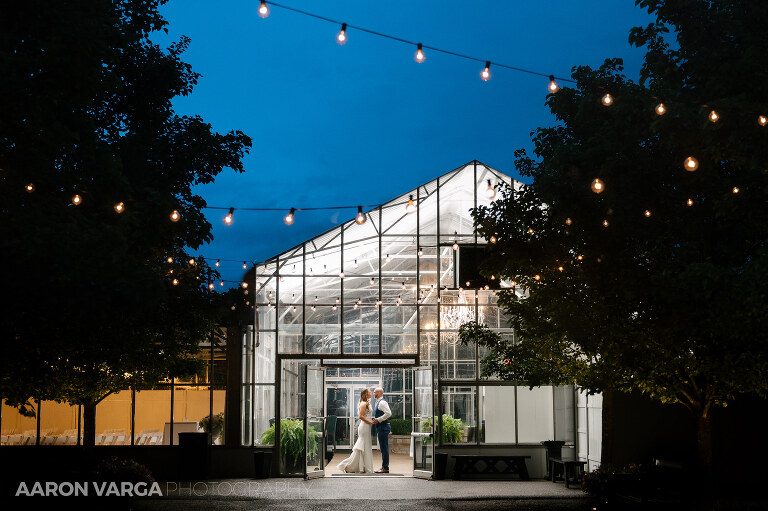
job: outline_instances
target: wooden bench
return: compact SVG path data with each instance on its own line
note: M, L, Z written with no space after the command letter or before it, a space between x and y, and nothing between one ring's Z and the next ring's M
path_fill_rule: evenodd
M586 461L570 457L562 457L558 458L554 457L549 460L551 466L548 469L551 475L552 482L556 482L557 478L557 473L556 466L562 466L562 470L565 487L569 488L570 477L574 477L574 482L578 481L575 476L583 474Z
M490 475L491 474L511 474L518 475L520 480L527 481L530 479L525 461L532 456L500 455L487 455L477 454L475 455L452 455L455 460L455 464L453 478L457 480L466 474ZM500 461L505 465L500 469L496 466ZM482 469L478 468L479 461L485 465Z

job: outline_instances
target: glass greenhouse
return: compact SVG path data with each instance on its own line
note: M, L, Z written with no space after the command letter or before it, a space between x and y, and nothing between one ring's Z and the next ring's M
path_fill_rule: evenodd
M477 268L486 240L478 236L469 210L492 202L500 185L521 186L519 182L475 160L278 255L255 269L255 320L251 334L242 337L241 442L243 446L283 445L276 450L281 474L322 472L322 456L309 453L314 447L307 443L306 467L279 437L294 427L305 427L309 437L328 438L320 432L331 427L336 448L350 447L354 439L355 404L361 388L383 387L396 419L402 420L413 436L414 475L431 473L434 445L446 448L515 449L541 457L541 441L558 439L573 445L577 426L573 387L526 387L482 377L480 363L484 353L476 346L458 343L458 327L468 321L479 321L514 341L514 333L497 304L498 289L510 286L506 282L480 277ZM458 426L459 434L441 434L446 421Z

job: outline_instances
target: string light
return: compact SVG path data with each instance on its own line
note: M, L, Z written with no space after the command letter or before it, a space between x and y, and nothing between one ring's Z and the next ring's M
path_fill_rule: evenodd
M173 263L173 257L168 256L170 257L167 258L167 262L169 263Z
M558 269L561 273L562 272L564 271L564 267L563 266L559 266Z
M758 122L760 125L761 126L766 126L768 123L768 117L767 117L764 115L759 115L758 118Z
M118 202L118 203L114 205L114 210L119 214L123 212L125 208L124 203L122 202Z
M31 193L35 191L35 185L32 183L30 183L25 186L25 190L29 193Z
M175 286L179 284L178 278L177 280L175 277L172 281L172 284Z
M651 216L651 214L652 214L650 210L645 210L644 212L644 216L647 218Z
M362 207L363 206L358 206L358 211L357 215L355 219L356 222L361 225L365 223L366 219L366 217L363 212Z
M188 262L190 265L194 265L195 264L195 260L194 258L190 258Z
M270 11L265 0L261 0L260 6L258 10L258 13L261 18L267 18L269 15Z
M496 191L495 187L491 184L491 179L488 179L487 182L488 183L488 187L486 191L486 197L491 200L493 200L496 196Z
M220 287L223 287L224 285L224 281L222 281L224 280L220 281Z
M598 178L597 178L592 181L591 185L591 189L594 193L599 194L603 192L605 188L604 182L602 181Z
M719 116L715 110L712 110L709 115L708 117L710 122L715 123L719 120Z
M418 43L417 46L417 50L414 56L414 60L418 63L423 63L426 59L426 57L423 51L422 44L423 43Z
M491 236L490 241L490 242L495 244L497 240L495 236Z
M699 163L697 159L692 156L690 156L684 160L684 168L688 171L692 172L698 169L699 165Z
M538 274L537 273L534 277L535 280L539 281L541 278L542 277Z
M224 216L224 221L226 225L231 225L233 222L233 218L234 208L230 206L229 211L225 217Z
M554 75L550 75L549 78L549 82L548 89L551 94L554 94L558 92L560 87L559 86L556 82L555 79Z
M243 287L241 288L247 289L248 287L248 283L246 282L242 282L241 286Z
M610 106L612 105L614 100L611 94L606 94L602 97L601 101L604 106Z
M344 271L342 270L339 275L339 276L342 280L344 277Z
M170 214L170 218L172 222L178 222L179 218L180 220L180 215L178 211L176 210L172 210L174 211Z
M608 227L609 225L609 223L607 219L604 219L602 223L602 224L604 227Z
M402 282L401 287L402 290L406 290L406 286L405 282Z
M336 40L338 44L343 46L347 41L346 31L347 25L346 23L342 23L341 29L336 38Z
M733 187L732 192L734 194L738 194L740 190L738 187Z
M218 258L216 262L215 261L215 266L218 267L220 267L220 261Z
M359 267L357 259L355 259L354 262L354 268L356 269L360 268Z
M459 246L457 241L456 238L455 238L452 247L454 251L458 251ZM457 232L455 232L455 236L457 235Z
M375 281L374 278L371 278L369 282L370 286L374 286L375 285Z
M215 287L216 286L212 283L208 283L210 284L208 286L209 290L213 290Z
M659 103L655 108L655 110L656 114L660 116L665 114L666 112L666 108L664 104L663 103Z
M391 260L390 255L388 254L386 255L385 264L387 264L391 262Z
M481 73L481 79L486 82L491 78L491 74L489 69L491 64L491 62L486 60L485 67Z
M291 208L289 213L285 216L283 220L286 225L292 225L294 222L294 214L296 210L295 208Z
M532 234L530 235L534 234L534 230L531 228L528 229L528 234Z
M423 256L423 251L422 247L419 247L418 250L418 256Z
M80 195L76 194L72 197L71 203L76 206L81 204L82 203L82 199Z
M583 256L582 255L578 255L577 258L577 260L581 261L583 260Z
M243 267L243 269L247 269L247 265L246 261L243 261L242 269Z
M694 205L694 201L690 198L688 198L686 203L688 206L692 206Z
M417 209L414 203L413 197L412 193L410 196L409 194L409 198L408 202L406 206L406 214L410 214L415 213Z

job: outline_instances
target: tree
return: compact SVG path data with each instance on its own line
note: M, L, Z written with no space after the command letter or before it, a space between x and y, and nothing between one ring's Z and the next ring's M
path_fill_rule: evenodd
M172 98L189 94L199 78L180 57L190 42L185 38L163 50L149 36L167 25L157 10L164 0L80 1L64 4L47 1L5 3L0 11L0 65L5 75L0 83L0 179L0 245L7 270L3 284L12 296L1 317L3 359L0 363L0 396L30 414L32 399L66 401L84 407L84 445L94 445L96 404L110 393L131 387L144 389L163 379L189 374L199 368L193 356L200 341L211 332L219 304L206 285L218 275L201 260L190 262L188 252L211 240L211 228L201 212L206 202L190 190L193 185L209 183L226 167L243 172L242 159L252 142L239 130L220 135L199 117L175 115ZM181 216L175 223L169 216L174 209Z
M480 231L487 239L495 237L482 271L514 281L518 294L502 291L499 302L512 318L519 342L513 346L482 326L469 324L462 327L461 338L490 348L485 371L532 384L574 383L590 391L638 391L663 403L681 403L697 418L699 456L708 475L712 469L711 411L746 393L767 394L768 270L768 164L768 106L765 102L768 79L768 36L762 26L768 15L768 5L752 5L747 10L737 1L645 0L636 2L658 18L655 23L630 31L630 43L647 49L639 84L623 77L621 60L608 60L598 69L576 67L571 75L577 83L547 97L547 103L559 124L533 132L534 158L519 150L516 154L516 169L533 183L518 190L506 189L501 199L474 212ZM595 178L602 184L592 191Z

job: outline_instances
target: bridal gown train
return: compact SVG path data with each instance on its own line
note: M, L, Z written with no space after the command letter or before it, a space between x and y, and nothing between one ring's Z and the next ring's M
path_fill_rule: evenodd
M372 442L371 429L371 425L361 420L360 420L357 428L358 434L358 438L354 445L351 456L340 462L337 466L341 471L348 473L373 473ZM366 419L371 420L371 410L369 405L369 409L366 415Z

